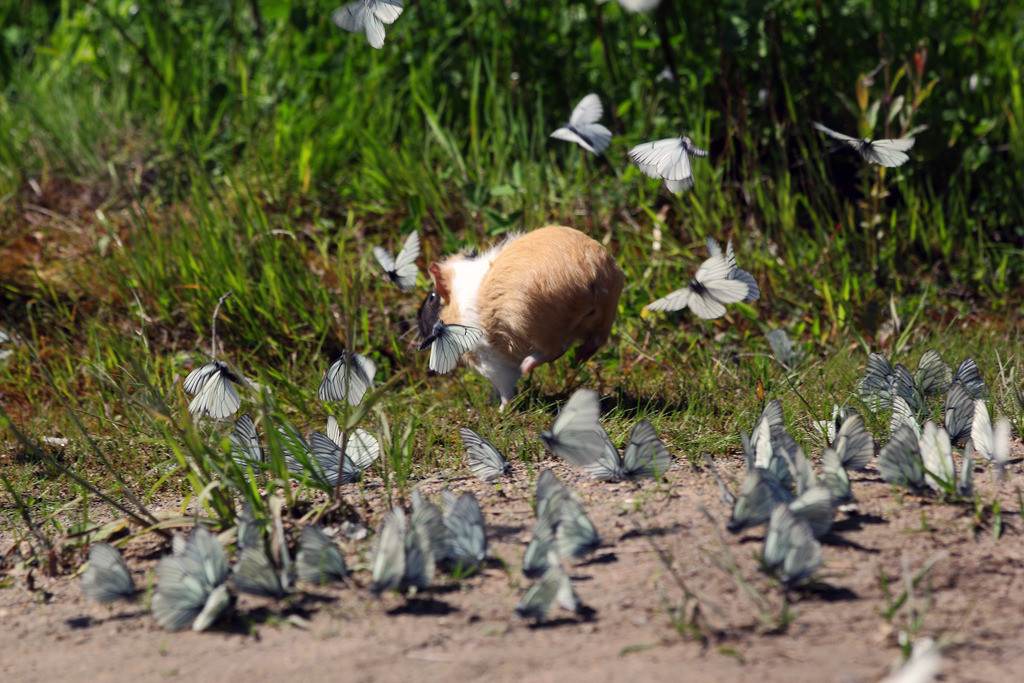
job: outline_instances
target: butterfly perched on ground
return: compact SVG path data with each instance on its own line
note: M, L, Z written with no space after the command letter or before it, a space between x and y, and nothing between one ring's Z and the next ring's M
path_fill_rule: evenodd
M867 138L860 139L837 132L815 122L811 125L817 130L848 145L855 150L868 162L887 167L897 167L908 161L910 157L905 153L914 146L915 138L880 139L874 140Z
M304 582L319 585L345 580L348 574L348 570L343 555L334 540L324 532L322 528L316 525L306 525L303 529L296 561L298 579Z
M992 463L995 467L1000 480L1005 479L1005 468L1009 459L1010 441L1010 423L1006 417L1000 417L994 429L984 399L976 399L971 431L971 439L973 446L981 455L984 459Z
M687 286L677 290L645 306L642 315L650 311L677 311L688 307L697 316L703 319L714 319L720 317L726 313L725 305L743 301L751 295L749 285L741 279L732 279L733 267L721 252L713 255L703 262Z
M971 435L975 409L975 399L961 383L955 381L950 387L943 406L943 416L945 428L953 443L964 443Z
M323 475L324 482L332 487L338 485L340 475L340 483L344 484L361 480L362 472L380 457L380 445L373 435L361 428L357 428L350 433L345 443L344 457L341 450L343 441L340 427L334 417L330 415L327 426L327 435L315 432L310 435L309 447Z
M483 564L487 556L487 542L483 516L478 501L471 493L464 493L452 502L445 505L444 524L449 533L449 549L447 560L453 569L463 576L477 571Z
M925 476L922 466L921 453L918 438L910 426L903 425L892 434L889 441L881 448L877 464L878 469L884 481L920 490L925 487Z
M650 177L664 179L669 190L676 193L688 190L695 185L689 156L708 157L708 152L695 146L687 136L675 137L641 144L634 147L627 154L642 173Z
M821 567L822 559L821 545L816 539L809 524L798 517L785 504L778 504L772 509L762 552L762 558L766 567L785 585L791 587L803 582Z
M936 492L943 491L946 485L956 483L956 474L952 454L952 448L949 437L944 428L929 420L923 426L921 435L918 440L922 466L925 471L925 483Z
M537 623L542 622L549 617L553 608L557 604L570 612L579 613L582 608L582 604L576 594L569 576L559 563L556 558L552 557L548 567L541 578L530 588L515 610L522 617L532 619Z
M343 350L340 357L328 368L318 390L318 395L321 401L338 401L345 400L352 406L358 406L367 391L373 388L373 380L376 373L376 365L370 358L356 353Z
M584 97L575 107L566 126L558 129L551 133L550 137L576 143L585 150L595 154L603 152L609 145L613 134L604 126L598 122L603 114L603 108L599 96L592 93Z
M183 383L183 389L189 394L195 396L189 405L189 410L192 414L200 416L206 415L214 419L225 419L235 413L241 405L241 400L233 384L245 384L245 380L231 369L228 364L222 361L211 361L191 371L186 377Z
M369 590L377 595L387 590L397 590L428 587L433 581L436 568L435 559L428 530L423 525L409 524L402 508L394 507L387 514L376 540L371 567L372 583Z
M418 273L418 269L415 263L420 251L420 241L418 232L414 231L408 235L402 248L396 257L392 258L388 251L381 246L373 247L373 253L388 279L400 288L401 292L408 292L415 287Z
M363 31L372 47L379 49L383 47L385 36L384 24L390 25L402 14L403 8L402 0L357 0L337 9L330 15L333 23L344 30L355 33Z
M440 374L448 373L455 368L461 355L471 349L483 336L483 332L478 328L453 324L446 324L438 320L434 325L431 332L420 345L419 349L424 350L429 346L431 351L428 365L429 369Z
M795 345L783 328L777 328L767 333L766 337L774 356L784 367L792 369L799 365L804 357L803 349Z
M262 543L246 546L240 553L238 562L232 572L234 584L238 591L249 594L276 599L280 599L289 593L288 580L286 573L281 571L276 568L267 553Z
M197 526L189 536L181 553L162 558L157 567L158 582L152 601L152 611L157 623L165 629L174 631L183 629L191 623L194 631L204 630L214 623L230 605L231 597L225 584L228 576L228 562L222 547L215 537L203 527Z
M134 600L138 593L126 563L118 550L107 543L97 542L90 547L88 566L82 576L82 591L88 599L102 603L111 603L119 600L126 601Z
M511 465L494 445L470 428L462 427L460 433L462 441L467 451L470 468L474 475L482 481L487 482L493 481L507 475L511 472Z

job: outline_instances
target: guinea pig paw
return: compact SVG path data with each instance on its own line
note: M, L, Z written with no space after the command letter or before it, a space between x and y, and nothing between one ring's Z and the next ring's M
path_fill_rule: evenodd
M543 357L539 352L526 357L521 363L520 370L522 374L526 374L543 363Z

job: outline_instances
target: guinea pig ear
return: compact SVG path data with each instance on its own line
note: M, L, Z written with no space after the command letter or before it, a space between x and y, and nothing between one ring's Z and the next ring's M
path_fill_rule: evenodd
M434 287L444 301L450 300L451 289L450 288L450 280L448 276L442 269L438 263L435 262L430 265L429 270L433 283Z

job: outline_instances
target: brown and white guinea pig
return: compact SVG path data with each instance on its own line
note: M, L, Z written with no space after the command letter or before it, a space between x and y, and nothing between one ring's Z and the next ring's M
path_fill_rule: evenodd
M544 363L556 360L574 344L580 344L575 357L577 362L585 361L607 342L625 277L613 257L602 245L577 230L562 226L546 226L525 234L513 234L481 255L454 255L429 267L434 287L419 309L418 325L421 336L427 337L437 321L481 328L485 336L466 355L468 362L494 385L504 407L514 395L515 386L521 375Z

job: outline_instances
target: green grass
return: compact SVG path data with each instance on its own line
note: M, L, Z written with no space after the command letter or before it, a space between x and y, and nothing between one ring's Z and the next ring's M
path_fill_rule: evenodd
M741 3L686 3L649 16L627 15L615 4L482 3L409 5L378 52L328 22L331 5L260 1L259 31L249 2L174 3L133 11L128 4L100 0L77 4L27 3L0 10L0 218L7 226L0 236L0 325L24 338L0 367L0 404L8 428L0 471L19 498L0 492L0 524L27 533L23 510L47 539L60 535L69 516L86 521L98 494L66 474L71 470L117 502L137 496L136 514L155 501L203 499L208 514L230 524L232 496L259 497L222 449L229 425L191 424L179 380L209 355L210 315L219 297L231 290L217 324L220 355L274 393L244 407L264 420L321 429L331 407L314 400L322 373L344 347L373 357L381 382L398 377L360 423L381 436L386 453L378 467L398 497L425 474L464 472L458 425L471 426L528 469L545 454L537 437L575 385L601 386L606 430L621 445L638 419L650 419L678 457L698 464L704 452L735 452L767 398L782 398L792 431L817 453L805 397L819 418L850 397L867 351L882 348L909 366L931 345L952 362L974 355L995 390L994 414L1010 414L1019 426L1024 409L1011 398L1019 378L1024 186L1024 108L1018 66L1024 39L1017 2L998 10L929 4L915 15L909 3L846 2L838 12L810 2L785 2L763 9ZM393 250L411 229L424 236L423 261L545 223L569 223L608 244L627 276L612 342L578 372L565 360L534 372L510 410L498 415L485 380L463 369L453 377L427 376L425 354L416 353L413 319L427 282L409 296L382 284L370 248L381 242ZM643 305L679 286L705 256L703 236L734 239L740 264L761 282L762 299L711 323L683 314L638 318ZM674 197L630 164L625 152L635 143L685 133L713 154L694 163L696 190ZM866 136L898 135L923 125L909 165L884 172L831 145L808 126L811 119ZM591 89L600 92L615 139L607 154L596 158L547 136ZM769 355L763 333L780 325L809 348L809 357L788 382ZM663 34L673 53L679 81L661 81ZM275 465L261 485L284 485L280 445L271 444ZM904 324L886 344L879 332L894 315ZM71 438L66 449L38 443L41 436ZM324 499L314 489L300 489L292 502ZM860 78L886 59L870 84ZM919 40L931 57L914 61Z

